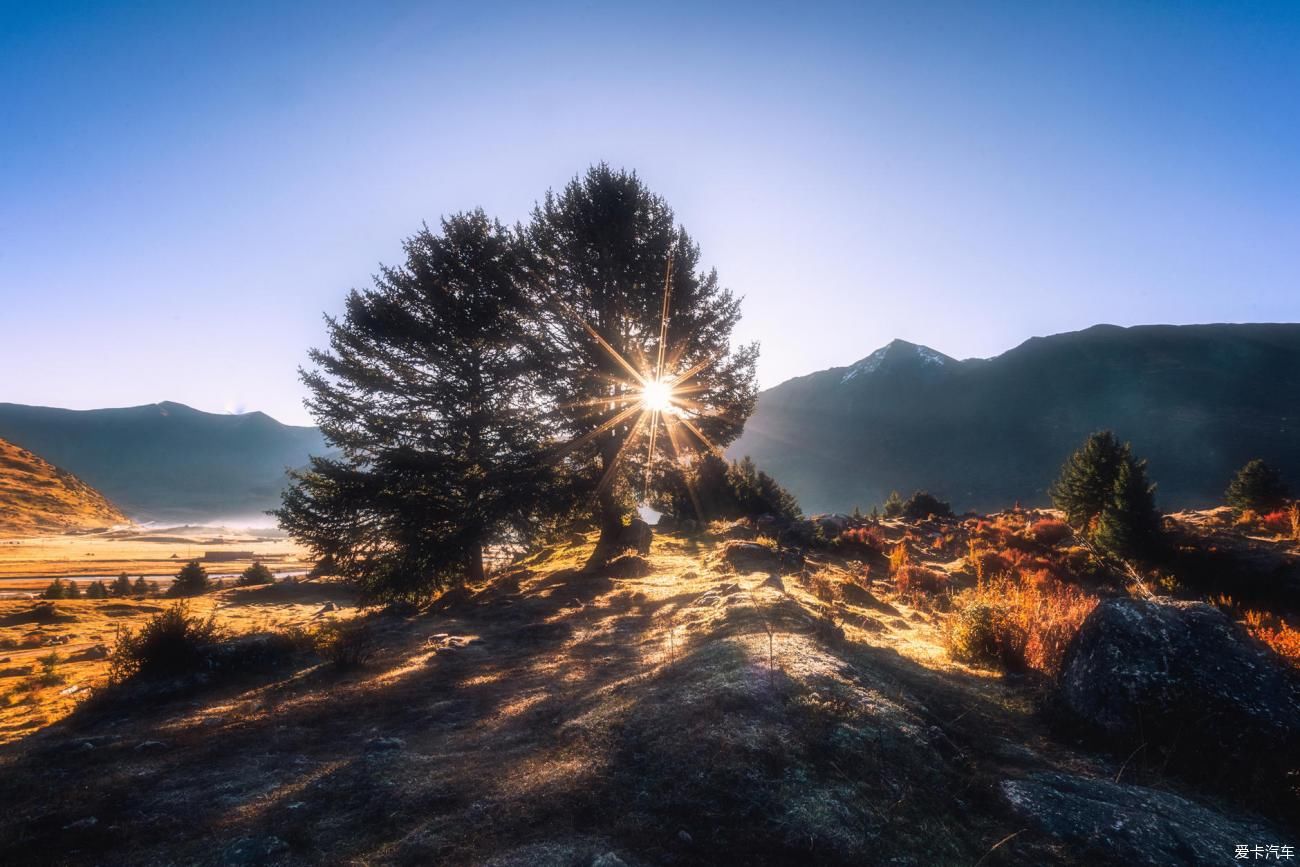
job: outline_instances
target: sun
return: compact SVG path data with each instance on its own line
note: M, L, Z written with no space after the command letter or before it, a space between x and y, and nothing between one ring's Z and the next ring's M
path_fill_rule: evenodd
M650 380L643 385L641 396L641 404L643 408L652 412L664 413L673 407L673 394L671 384L662 380Z

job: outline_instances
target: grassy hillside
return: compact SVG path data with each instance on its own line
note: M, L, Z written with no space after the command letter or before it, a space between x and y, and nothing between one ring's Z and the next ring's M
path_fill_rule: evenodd
M0 537L32 535L78 529L99 528L127 522L126 517L99 492L75 476L38 456L5 440L0 439Z

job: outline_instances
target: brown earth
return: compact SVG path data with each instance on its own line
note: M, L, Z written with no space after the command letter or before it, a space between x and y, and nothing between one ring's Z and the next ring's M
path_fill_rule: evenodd
M99 492L72 474L53 465L29 451L0 438L0 538L95 528L103 528L127 523L128 519Z

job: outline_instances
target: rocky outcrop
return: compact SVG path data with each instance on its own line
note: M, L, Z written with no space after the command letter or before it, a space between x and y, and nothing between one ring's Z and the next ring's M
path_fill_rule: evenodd
M1064 849L1070 863L1141 865L1164 867L1233 863L1237 845L1278 844L1290 838L1252 819L1236 819L1208 809L1178 795L1141 786L1050 772L1001 783L1001 792L1011 810L1029 823L1034 831L1050 836Z
M1103 601L1087 619L1066 654L1059 684L1059 700L1066 711L1090 730L1126 752L1143 748L1173 770L1229 784L1229 788L1282 788L1286 771L1300 766L1300 688L1293 672L1268 649L1249 638L1219 610L1207 604L1166 600L1146 601L1126 598Z

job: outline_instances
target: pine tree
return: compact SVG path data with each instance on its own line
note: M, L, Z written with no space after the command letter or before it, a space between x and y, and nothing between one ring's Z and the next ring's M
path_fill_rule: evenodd
M665 380L697 367L688 400L677 408L711 445L704 446L685 424L666 414L660 421L681 435L668 436L657 428L655 464L665 471L652 482L664 486L679 456L677 448L721 449L737 437L756 400L755 373L756 345L731 348L731 335L740 315L739 300L720 285L715 271L700 271L700 251L685 230L677 226L668 204L648 189L635 174L600 164L570 182L560 194L548 193L534 212L529 232L535 277L547 296L552 345L550 391L557 433L577 445L568 455L578 489L589 502L602 537L587 565L597 567L615 552L623 520L645 485L648 435L641 408L641 386L623 362L650 381L658 369L665 276L671 274L665 348Z
M537 385L548 370L538 360L537 311L526 280L525 257L518 238L480 211L445 218L438 235L426 228L405 242L405 264L383 269L370 289L350 293L342 319L327 319L331 348L310 353L316 369L302 375L311 395L306 403L339 457L313 457L308 471L296 474L277 514L281 526L337 574L358 581L368 601L417 600L454 582L482 579L485 547L508 541L526 541L535 529L552 473L543 458L547 432L538 415Z
M1227 488L1225 496L1227 503L1236 511L1252 510L1258 512L1270 512L1284 507L1290 492L1283 480L1280 472L1260 459L1254 459L1245 464L1238 472Z
M1056 507L1065 513L1066 521L1077 528L1089 528L1113 500L1115 482L1121 466L1131 458L1130 447L1121 443L1111 431L1102 431L1089 436L1084 445L1068 458L1057 481L1051 487L1049 492Z
M1154 486L1147 480L1144 461L1138 461L1129 457L1119 463L1110 497L1097 522L1095 540L1100 547L1121 557L1149 557L1157 548L1160 536L1160 517L1155 507Z
M67 594L67 584L57 577L45 588L41 595L41 599L52 600L58 600L66 598Z
M110 588L112 595L119 598L131 595L132 591L132 585L128 575L124 572L117 576Z
M87 599L94 599L98 600L107 599L109 595L108 588L104 585L102 581L95 581L88 586L85 594Z
M151 594L153 588L150 582L142 575L137 578L133 585L133 594L137 596L147 596Z
M903 514L905 504L897 490L891 492L889 496L883 505L882 510L884 518L889 519L900 518Z
M254 561L250 566L245 569L238 580L238 584L242 586L268 584L274 583L274 576L270 569L259 561Z
M173 583L168 591L168 595L177 596L191 596L201 594L211 589L210 581L206 570L198 560L192 560L185 564L173 579Z

